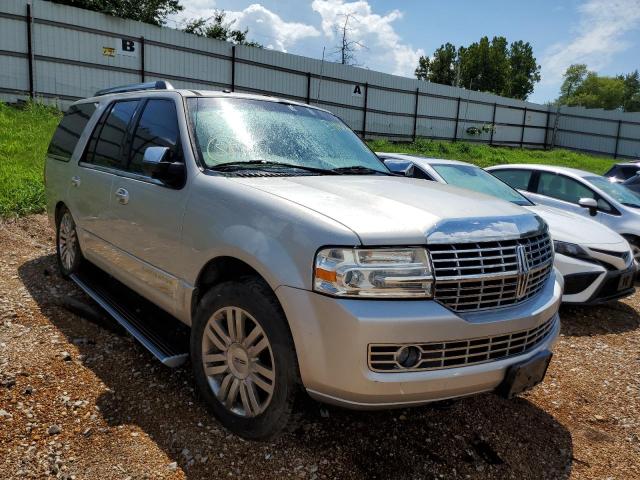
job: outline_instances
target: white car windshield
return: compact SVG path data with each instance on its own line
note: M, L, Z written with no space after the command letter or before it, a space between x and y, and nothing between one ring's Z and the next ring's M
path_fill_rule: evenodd
M605 177L595 176L591 176L587 177L584 177L584 179L609 195L614 199L623 205L635 208L640 208L640 196L626 187L618 183L614 183Z
M389 170L349 127L332 114L313 108L281 102L228 97L190 98L188 104L190 119L200 157L206 168L221 170L228 168L299 168L318 172L328 172L346 174L389 174Z
M447 184L497 197L504 200L509 201L518 205L534 205L517 191L491 174L478 167L468 165L446 164L436 164L431 167L444 179Z

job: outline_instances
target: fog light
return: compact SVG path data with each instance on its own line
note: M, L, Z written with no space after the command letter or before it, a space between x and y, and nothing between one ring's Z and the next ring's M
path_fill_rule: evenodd
M405 346L398 351L396 360L398 364L405 368L412 368L417 365L421 358L421 351L417 347L413 346Z

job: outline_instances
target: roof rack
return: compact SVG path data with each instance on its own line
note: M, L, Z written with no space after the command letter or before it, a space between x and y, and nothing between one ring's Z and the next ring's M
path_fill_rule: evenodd
M120 93L136 91L149 90L171 90L174 88L169 82L165 81L157 81L153 82L150 82L126 85L104 89L100 90L95 93L95 96L99 96L116 93Z

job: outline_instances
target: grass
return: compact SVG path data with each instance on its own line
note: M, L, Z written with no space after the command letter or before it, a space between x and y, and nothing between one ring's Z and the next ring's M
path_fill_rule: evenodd
M492 147L485 144L423 140L419 139L412 143L394 143L384 140L376 140L367 142L374 151L378 151L413 154L430 157L459 160L469 162L481 167L510 163L535 163L571 167L602 174L614 163L613 159L564 149L544 150L525 149L506 147Z
M19 109L8 106L0 102L0 217L19 216L44 211L45 205L43 175L45 154L51 137L59 121L61 114L56 109L32 102Z
M20 216L44 211L45 205L43 177L45 155L50 139L61 116L60 112L54 108L33 102L27 103L21 108L10 107L0 102L0 217ZM567 166L602 173L613 163L612 159L560 149L548 151L498 147L460 142L455 143L440 141L419 140L413 143L398 144L383 140L369 141L371 148L380 151L410 153L427 156L467 161L482 167L506 163L541 163Z

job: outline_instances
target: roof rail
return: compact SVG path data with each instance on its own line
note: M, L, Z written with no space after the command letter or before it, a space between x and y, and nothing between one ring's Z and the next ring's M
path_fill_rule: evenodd
M142 83L126 85L104 89L97 91L94 96L99 96L116 93L120 93L136 91L149 90L171 90L174 88L169 82L161 80L163 81L159 81Z

